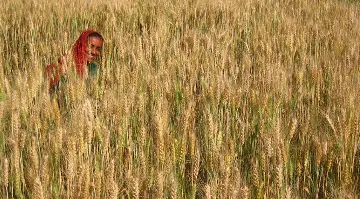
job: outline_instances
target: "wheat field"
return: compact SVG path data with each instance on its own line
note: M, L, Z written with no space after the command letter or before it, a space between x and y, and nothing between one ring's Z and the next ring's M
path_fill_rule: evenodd
M360 150L359 145L360 103L360 5L358 1L342 0L187 0L183 1L149 0L138 1L124 0L88 1L2 0L0 9L0 198L239 198L358 198L360 188ZM101 62L104 71L90 89L80 81L71 81L66 91L67 105L60 108L56 98L49 95L44 69L49 63L56 63L58 57L67 52L84 29L94 29L102 33L105 39Z

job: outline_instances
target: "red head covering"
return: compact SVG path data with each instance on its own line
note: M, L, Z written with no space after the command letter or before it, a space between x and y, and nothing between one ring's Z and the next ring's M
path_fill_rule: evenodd
M84 67L88 66L87 65L86 55L87 55L88 36L93 33L98 33L96 34L102 35L98 32L93 30L87 30L83 31L78 39L75 43L72 48L72 53L76 68L76 72L82 79L83 75ZM60 57L58 60L58 65L51 64L46 67L46 72L50 80L50 87L52 87L56 85L59 81L60 77L64 76L64 75L62 71L62 61Z
M93 30L86 30L82 32L79 38L75 43L72 49L73 56L75 63L76 67L76 71L80 77L83 77L84 66L88 65L87 64L86 58L87 52L88 36L93 33L98 33L99 35L101 34Z

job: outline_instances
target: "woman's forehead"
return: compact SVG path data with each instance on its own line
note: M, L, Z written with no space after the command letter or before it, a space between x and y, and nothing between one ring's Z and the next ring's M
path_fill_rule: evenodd
M88 42L93 45L100 46L104 45L103 44L103 40L101 38L94 36L88 38Z

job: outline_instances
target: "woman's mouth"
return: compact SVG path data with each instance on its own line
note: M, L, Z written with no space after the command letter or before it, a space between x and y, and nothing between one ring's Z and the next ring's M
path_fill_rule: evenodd
M95 59L96 56L91 54L87 54L89 55L87 57L89 61L93 61L91 60Z

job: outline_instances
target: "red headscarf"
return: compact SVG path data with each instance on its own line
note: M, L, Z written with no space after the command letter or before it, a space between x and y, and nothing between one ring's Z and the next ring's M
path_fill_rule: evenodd
M88 36L93 33L97 33L100 35L102 35L98 32L93 30L87 30L83 31L78 39L75 43L72 48L72 53L75 64L77 74L82 78L83 76L84 67L88 66L87 65L86 55L87 55ZM62 71L62 61L60 57L58 60L58 65L51 64L47 66L46 71L47 74L50 79L50 87L54 86L59 82L60 78L64 75Z
M72 51L76 67L76 71L80 77L84 77L83 76L84 67L88 65L87 64L86 58L87 52L88 36L93 33L99 33L93 30L86 30L82 32L79 38L75 43L72 49Z

